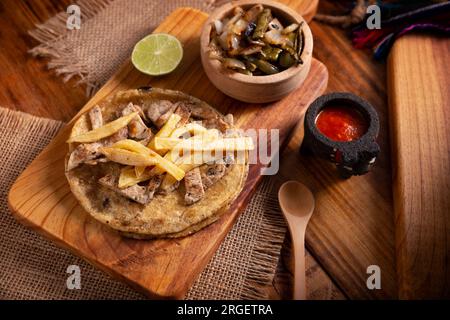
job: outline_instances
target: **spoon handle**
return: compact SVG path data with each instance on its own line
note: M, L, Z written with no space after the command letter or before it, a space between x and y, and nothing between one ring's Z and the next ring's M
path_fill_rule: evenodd
M306 290L305 257L305 232L298 232L296 239L293 239L294 261L294 269L295 267L294 274L294 300L306 300Z

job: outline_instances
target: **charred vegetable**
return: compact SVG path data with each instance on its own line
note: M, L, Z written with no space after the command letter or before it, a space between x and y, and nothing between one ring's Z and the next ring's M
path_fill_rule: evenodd
M303 23L287 23L283 27L283 21L273 15L271 9L265 8L260 3L245 11L240 7L235 8L231 16L220 20L213 21L209 50L210 59L216 59L222 62L223 67L232 71L254 76L274 74L303 63L301 57L304 47Z
M262 55L263 59L274 62L277 62L281 52L283 52L283 50L281 48L273 47L269 45L268 45L264 47L261 52L261 57Z
M294 57L289 53L285 51L280 55L279 61L280 65L285 68L288 68L294 65L295 63L296 62Z
M264 9L262 13L260 13L257 20L257 24L254 32L253 33L252 38L255 40L263 38L264 34L266 31L268 27L269 23L271 19L271 10L269 9Z

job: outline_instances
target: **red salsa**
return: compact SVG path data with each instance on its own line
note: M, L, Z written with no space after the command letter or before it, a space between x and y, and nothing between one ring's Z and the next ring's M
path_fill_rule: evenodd
M355 110L355 109L343 106L329 106L322 110L319 114L316 120L316 126L321 133L330 139L335 141L346 142L356 140L363 136L368 131L368 125L366 120L359 111Z

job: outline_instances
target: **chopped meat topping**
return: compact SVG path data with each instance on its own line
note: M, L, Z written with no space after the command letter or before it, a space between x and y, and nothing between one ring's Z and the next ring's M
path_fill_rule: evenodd
M109 146L119 141L127 139L128 135L128 128L126 127L124 127L112 135L100 141L103 145L104 146Z
M94 107L89 111L89 116L91 124L92 130L99 128L103 126L103 119L101 110L99 106L98 105Z
M199 201L203 197L205 193L199 168L194 169L187 172L184 179L185 181L185 187L186 191L185 198L185 202L187 205L191 205L194 203Z
M161 115L155 123L155 125L159 128L160 128L167 122L170 117L174 112L177 107L176 103L175 105L174 103L171 108L168 111Z
M100 156L98 152L99 148L103 145L99 142L87 144L82 144L76 147L69 157L68 166L67 170L69 171L77 167L82 163L92 161ZM102 126L103 122L102 113L100 107L97 105L90 110L88 114L90 119L92 130L96 129Z
M109 146L121 140L126 139L128 135L128 131L127 127L124 127L111 136L94 143L82 144L78 145L75 149L71 154L68 161L67 172L77 167L83 163L93 164L96 159L103 155L99 152L100 148L105 146Z
M209 129L214 128L218 129L220 132L225 133L230 127L231 126L220 117L216 116L217 117L207 119L202 121L202 125Z
M143 186L135 185L121 190L118 186L118 177L111 174L109 174L99 179L99 183L103 186L125 197L144 205L148 203L151 199L148 192L147 188Z
M148 136L148 128L145 124L141 117L142 116L136 116L128 125L129 132L129 136L132 138L143 139ZM122 111L122 116L125 116L130 114L134 112L138 112L139 114L143 114L142 110L139 106L132 104L134 103L129 103Z
M161 186L158 191L158 193L165 195L170 193L177 189L179 187L180 183L178 180L177 182L167 187L165 187Z
M87 144L79 144L71 154L69 158L67 168L67 172L77 167L81 164L87 161L92 161L100 156L99 149L102 145L100 142L98 142Z
M150 128L148 128L144 133L140 135L138 142L146 146L147 146L153 137L153 134Z
M191 112L191 117L202 120L202 125L209 129L210 128L215 128L222 132L224 132L233 125L233 117L231 114L224 117L224 119L212 110L208 108L201 107L194 104L189 105Z
M201 175L201 179L203 184L205 188L209 188L224 176L226 172L226 164L224 163L214 163L216 164L206 165L202 166Z
M179 127L184 125L187 124L191 115L191 112L189 107L183 102L180 102L176 105L178 106L174 113L180 116L181 118L177 126Z
M234 124L234 118L232 114L227 114L226 116L225 114L224 120L228 125L233 126Z
M204 106L200 106L193 104L191 104L190 107L192 113L192 117L198 119L203 119L203 120L207 119L216 118L217 116L217 114L212 110L208 108L202 107Z
M155 175L149 180L148 187L148 194L150 199L152 199L155 193L160 186L162 182L162 179L163 175Z
M85 164L92 165L97 165L99 163L105 163L109 161L106 157L100 157L102 158L98 158L94 160L89 160L84 162Z
M152 102L143 106L145 113L150 120L158 127L162 127L171 115L176 109L177 105L167 100L160 100L162 101Z
M167 100L146 102L141 107L132 103L130 103L114 113L116 117L122 117L135 112L139 113L127 125L108 137L92 143L79 144L70 155L68 162L67 170L72 170L81 164L94 165L109 161L100 152L101 147L108 147L119 141L131 138L140 143L147 146L153 137L154 126L161 128L168 120L173 113L181 117L176 127L183 126L190 122L195 122L195 119L207 129L213 128L221 131L220 136L229 131L228 129L233 126L233 115L222 117L213 110L188 101L181 101L174 103ZM191 205L201 200L205 195L205 191L219 181L226 173L228 168L234 161L234 157L232 156L216 162L204 164L185 173L184 179L185 191L184 200L187 205ZM161 186L166 173L152 176L144 186L144 182L122 189L118 187L119 174L114 172L97 180L99 184L120 195L138 203L145 205L151 201L156 193L167 194L179 188L180 181ZM102 112L100 106L96 106L87 113L93 130L104 126ZM110 193L103 203L105 207L110 205ZM235 133L227 133L227 137L236 137ZM150 125L150 121L154 124L151 129L146 125Z

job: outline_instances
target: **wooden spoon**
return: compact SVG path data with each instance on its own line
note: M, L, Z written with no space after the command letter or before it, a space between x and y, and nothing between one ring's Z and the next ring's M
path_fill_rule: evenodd
M278 194L279 203L288 225L291 235L294 254L294 300L306 300L306 287L305 264L305 233L307 225L312 215L315 205L314 197L310 190L304 185L296 181L288 181L280 187Z

